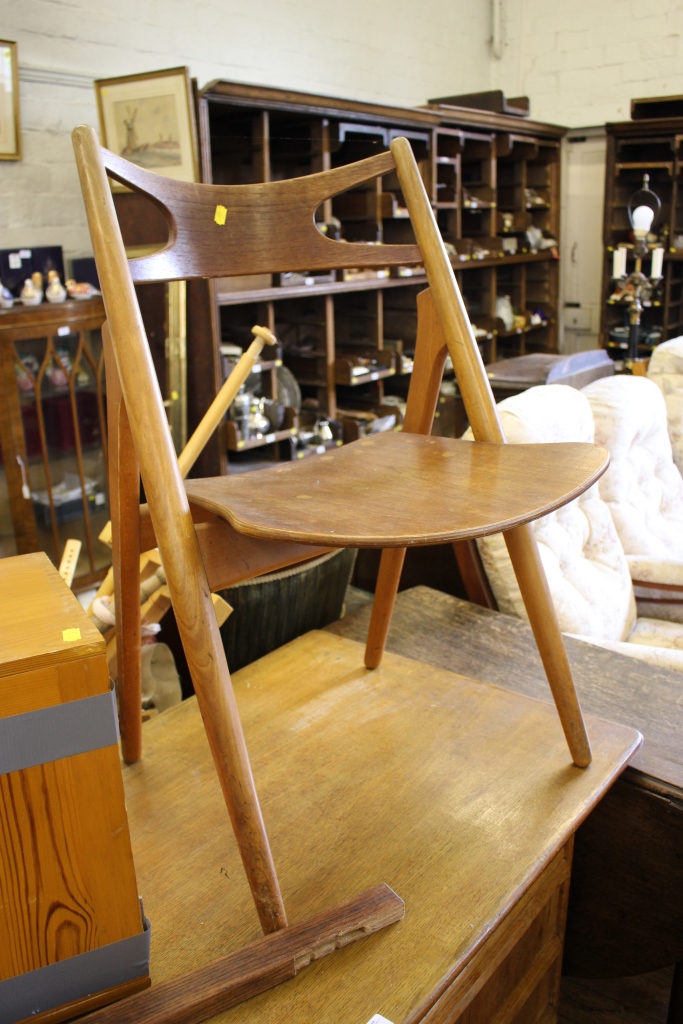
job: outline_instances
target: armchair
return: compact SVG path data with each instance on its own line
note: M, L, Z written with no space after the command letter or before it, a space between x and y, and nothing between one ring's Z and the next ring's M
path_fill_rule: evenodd
M649 362L647 377L656 383L662 392L666 404L669 432L674 460L679 470L683 475L683 335L655 346Z
M610 451L610 465L598 488L601 497L608 505L627 560L638 599L649 609L658 604L657 617L676 618L683 622L683 478L673 459L667 423L665 399L657 386L645 377L622 375L593 382L582 390L590 402L595 429L595 439Z
M653 617L639 617L627 560L608 505L596 484L577 499L533 524L542 561L562 631L583 640L656 664L683 671L683 625ZM535 387L500 403L497 410L510 443L547 442L571 439L588 441L593 437L594 429L591 405L583 392L561 385ZM478 539L476 546L499 611L526 619L525 608L500 535Z

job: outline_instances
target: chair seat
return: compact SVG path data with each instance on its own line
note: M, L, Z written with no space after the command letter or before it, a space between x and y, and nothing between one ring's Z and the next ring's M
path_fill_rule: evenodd
M368 437L303 462L285 463L258 473L186 481L188 501L227 520L236 531L253 537L341 547L395 547L461 540L506 530L542 516L582 493L603 473L610 459L604 447L581 443L506 445L391 432Z

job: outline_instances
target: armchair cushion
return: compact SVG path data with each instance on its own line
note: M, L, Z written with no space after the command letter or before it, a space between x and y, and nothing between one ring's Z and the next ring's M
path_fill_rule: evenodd
M600 496L608 505L626 555L664 562L683 561L683 479L673 460L668 432L665 402L659 388L648 378L622 375L595 381L582 390L590 402L595 426L595 439L609 450L611 458L610 466L598 484Z
M574 502L534 523L536 538L562 631L598 639L625 640L635 624L636 610L628 567L607 506L601 501L595 485ZM562 384L532 388L499 404L498 411L508 442L515 443L576 441L593 442L593 425L589 403L581 392ZM477 541L483 564L500 610L526 619L523 603L502 534Z
M667 413L669 435L672 447L674 460L679 470L683 475L683 335L656 346L649 363L647 376L658 385L664 397Z
M683 627L676 617L680 615L680 606L656 605L658 618L637 618L629 565L616 531L610 510L599 494L600 481L576 500L533 524L539 549L562 632L660 667L683 671ZM593 440L593 419L586 395L569 387L557 385L533 388L500 403L497 410L510 443L526 443L540 441ZM500 611L522 618L528 618L501 533L476 541L482 561ZM676 583L678 571L670 560L663 559L658 563ZM641 561L635 557L630 561L641 570Z

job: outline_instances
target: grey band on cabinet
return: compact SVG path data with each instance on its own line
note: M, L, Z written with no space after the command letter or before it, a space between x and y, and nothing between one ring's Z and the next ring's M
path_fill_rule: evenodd
M142 915L144 931L138 934L31 971L0 982L0 1024L9 1024L83 998L147 975L149 970L151 928L149 920Z
M114 690L105 693L0 719L0 775L112 745L118 743L118 722Z

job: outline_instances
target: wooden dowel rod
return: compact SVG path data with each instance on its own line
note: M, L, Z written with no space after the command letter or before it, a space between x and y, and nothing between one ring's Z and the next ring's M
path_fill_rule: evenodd
M267 328L256 326L251 331L256 337L247 350L242 355L208 409L178 458L178 463L182 477L185 478L208 441L218 426L235 397L259 358L265 343L276 344L276 338Z

